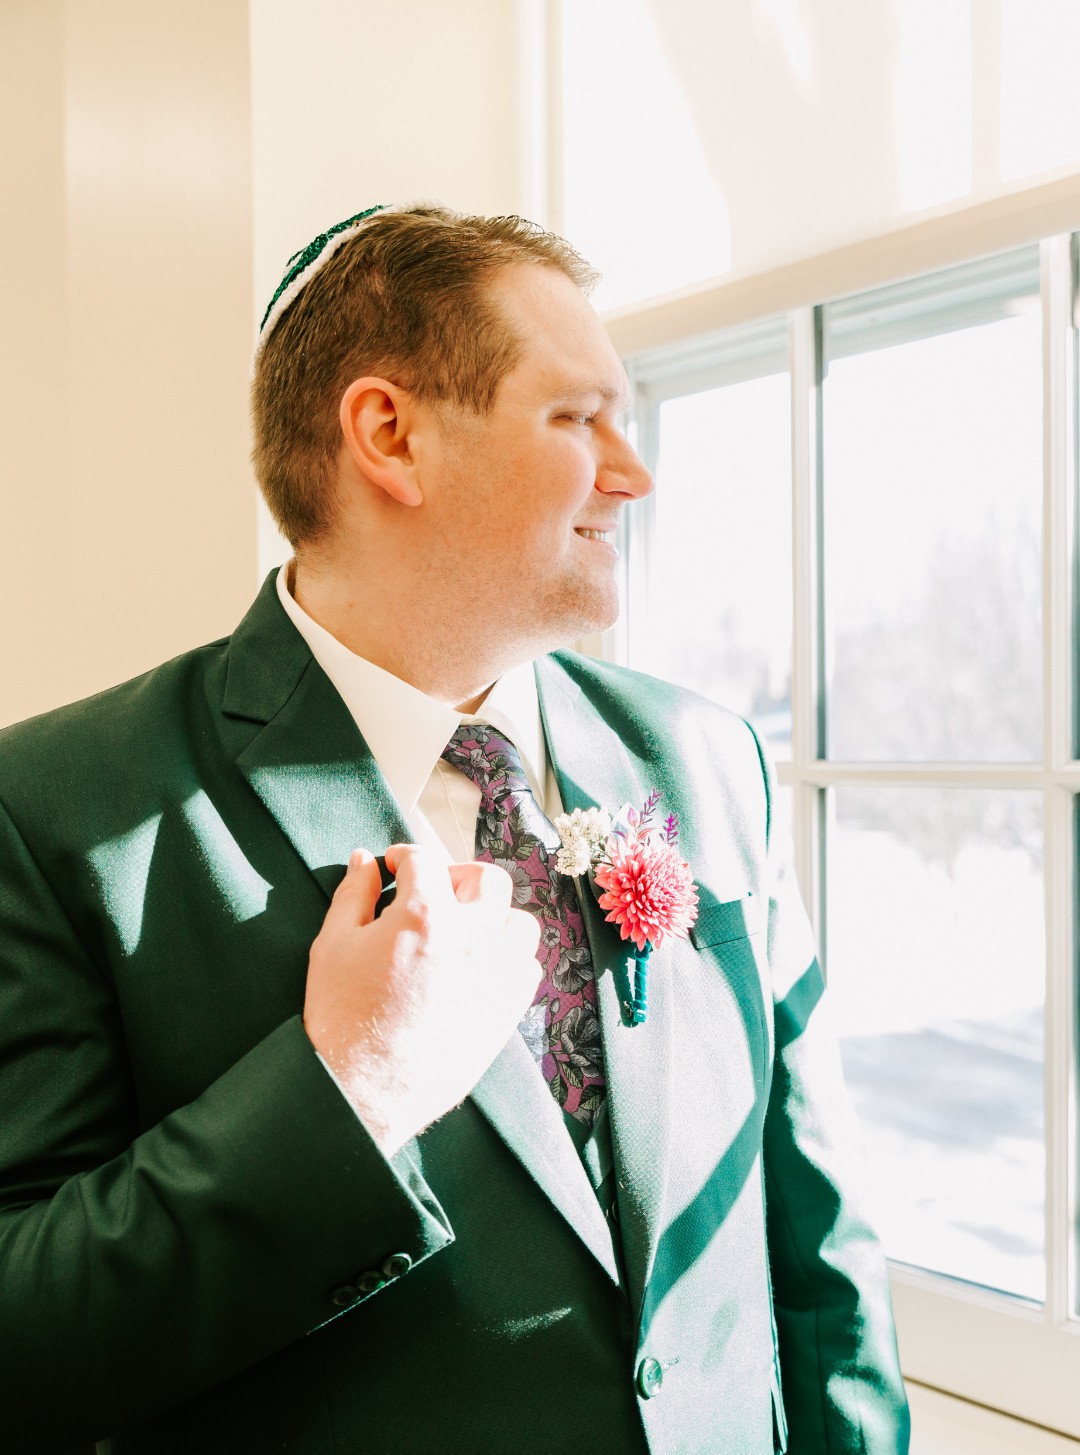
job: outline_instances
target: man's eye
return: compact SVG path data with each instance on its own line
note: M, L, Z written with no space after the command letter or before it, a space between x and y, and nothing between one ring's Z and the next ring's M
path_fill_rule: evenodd
M591 416L583 414L567 414L560 417L576 423L585 424L591 424L595 421L596 415Z

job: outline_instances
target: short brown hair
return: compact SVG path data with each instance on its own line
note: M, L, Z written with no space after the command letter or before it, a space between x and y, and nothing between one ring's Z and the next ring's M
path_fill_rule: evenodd
M538 263L563 271L587 295L600 277L566 241L517 216L470 216L430 203L375 215L320 267L278 319L257 358L252 392L255 472L266 502L281 531L295 547L322 537L334 523L337 456L342 439L338 414L341 397L352 381L369 373L387 378L425 402L446 401L483 416L492 410L499 381L518 363L523 345L485 288L495 270L516 263Z

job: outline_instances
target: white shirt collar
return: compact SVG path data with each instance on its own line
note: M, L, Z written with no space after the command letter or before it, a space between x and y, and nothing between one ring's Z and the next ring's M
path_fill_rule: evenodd
M289 568L284 565L277 574L277 591L283 607L347 707L405 816L411 814L447 743L461 722L488 722L516 745L534 792L543 805L547 760L534 672L531 661L512 668L493 685L477 714L460 714L455 707L439 701L349 650L297 605L287 586Z

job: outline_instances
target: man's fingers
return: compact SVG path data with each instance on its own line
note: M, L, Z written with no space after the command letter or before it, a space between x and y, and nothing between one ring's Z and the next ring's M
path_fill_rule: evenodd
M378 866L374 856L366 849L358 848L351 854L347 870L332 899L331 913L346 916L352 925L364 925L373 921L375 905L380 895L382 887Z
M540 932L540 925L536 916L527 910L510 909L507 928L512 935L516 936L519 945L524 953L535 957L539 946Z
M386 849L385 860L387 867L397 880L394 906L406 906L446 904L451 901L451 887L445 862L430 849L415 845L395 844Z
M512 879L508 872L497 865L473 861L473 862L449 865L450 881L457 899L462 903L484 903L496 911L500 910L504 913L509 909L513 885Z

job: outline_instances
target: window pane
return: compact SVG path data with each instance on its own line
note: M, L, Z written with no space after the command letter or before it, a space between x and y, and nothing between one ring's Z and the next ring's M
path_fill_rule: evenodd
M828 974L848 1084L860 1116L871 1169L877 1221L890 1258L1037 1301L1044 1299L1044 1223L1043 1044L1044 954L1041 795L1029 791L858 786L835 789L827 852Z
M658 465L649 609L645 618L631 617L630 663L701 692L755 722L779 759L791 758L791 494L789 377L785 372L665 401L660 407Z
M1042 469L1041 326L1035 297L1006 304L1013 314L985 324L912 340L830 361L824 391L824 569L828 675L828 754L837 760L1032 760L1041 747L1041 517Z

